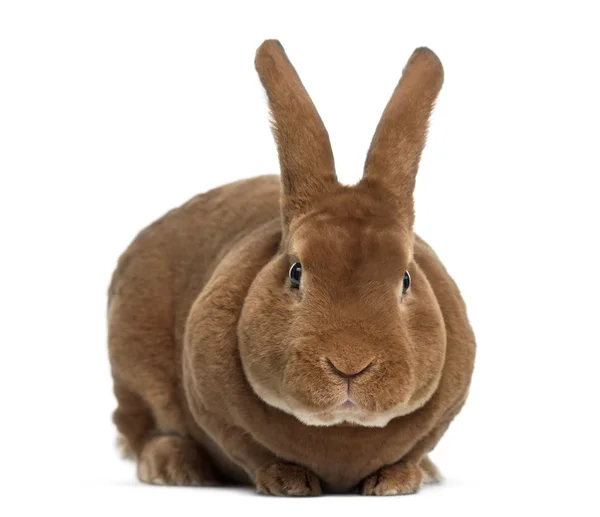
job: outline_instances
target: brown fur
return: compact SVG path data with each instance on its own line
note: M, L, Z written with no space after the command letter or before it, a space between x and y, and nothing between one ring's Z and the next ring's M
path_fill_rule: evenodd
M384 495L414 493L424 480L439 480L439 473L428 456L466 400L473 367L475 342L458 289L430 247L413 233L413 188L430 112L443 80L442 64L430 50L418 48L412 56L377 128L367 159L363 181L353 187L338 184L326 129L279 42L267 41L257 51L256 67L269 98L281 167L281 178L266 176L226 185L196 197L141 232L120 259L109 292L109 349L118 407L113 415L125 448L137 458L139 479L153 483L182 484L253 483L261 493L303 495L357 490L364 494ZM292 263L300 261L303 267L300 288L292 288L287 274ZM402 294L402 279L407 269L413 281L409 290ZM341 406L349 392L355 405L349 410Z

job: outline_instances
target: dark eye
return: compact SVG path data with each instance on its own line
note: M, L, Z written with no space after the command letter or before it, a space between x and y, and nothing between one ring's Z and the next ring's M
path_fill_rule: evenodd
M410 275L408 271L406 271L404 275L403 280L402 292L405 293L409 288L411 283L411 279Z
M291 267L289 271L289 276L292 286L293 287L297 288L299 287L302 274L302 266L300 262L295 262Z

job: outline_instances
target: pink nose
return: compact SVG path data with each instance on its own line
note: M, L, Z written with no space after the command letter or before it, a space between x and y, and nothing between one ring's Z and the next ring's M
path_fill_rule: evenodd
M363 373L370 367L373 362L373 359L370 359L361 363L357 363L351 364L337 360L327 359L334 373L344 378L352 378L357 376Z

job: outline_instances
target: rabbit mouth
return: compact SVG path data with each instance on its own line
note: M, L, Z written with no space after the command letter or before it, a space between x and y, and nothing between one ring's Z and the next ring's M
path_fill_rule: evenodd
M328 377L323 383L315 382L312 390L294 389L294 385L288 385L278 389L254 378L250 370L247 375L251 386L256 396L268 405L293 416L305 425L314 426L333 426L346 424L367 427L384 427L393 419L411 413L423 405L429 397L430 393L416 401L412 397L412 390L397 390L392 401L389 394L385 397L378 396L374 391L372 382L364 382L370 379L346 375L345 377L338 374Z
M388 410L378 411L368 410L346 393L335 403L327 409L321 409L309 408L290 397L280 397L261 389L255 388L255 393L267 404L295 417L305 425L325 427L347 424L368 427L384 427L394 418L408 414L421 407L421 403L408 403L400 402Z

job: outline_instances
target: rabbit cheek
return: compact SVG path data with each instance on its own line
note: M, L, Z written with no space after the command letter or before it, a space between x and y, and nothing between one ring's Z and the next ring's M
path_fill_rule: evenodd
M286 309L285 302L271 285L270 267L268 265L256 278L245 300L237 329L240 357L246 378L256 394L268 404L283 410L288 410L287 406L281 398L280 391L284 367L286 362L287 352L284 345L286 332L285 315Z
M285 368L283 388L289 400L293 402L294 414L306 413L317 414L323 414L333 407L340 405L346 400L347 386L347 380L340 378L332 378L322 352L324 345L314 340L308 341L298 340L290 344L290 354Z

